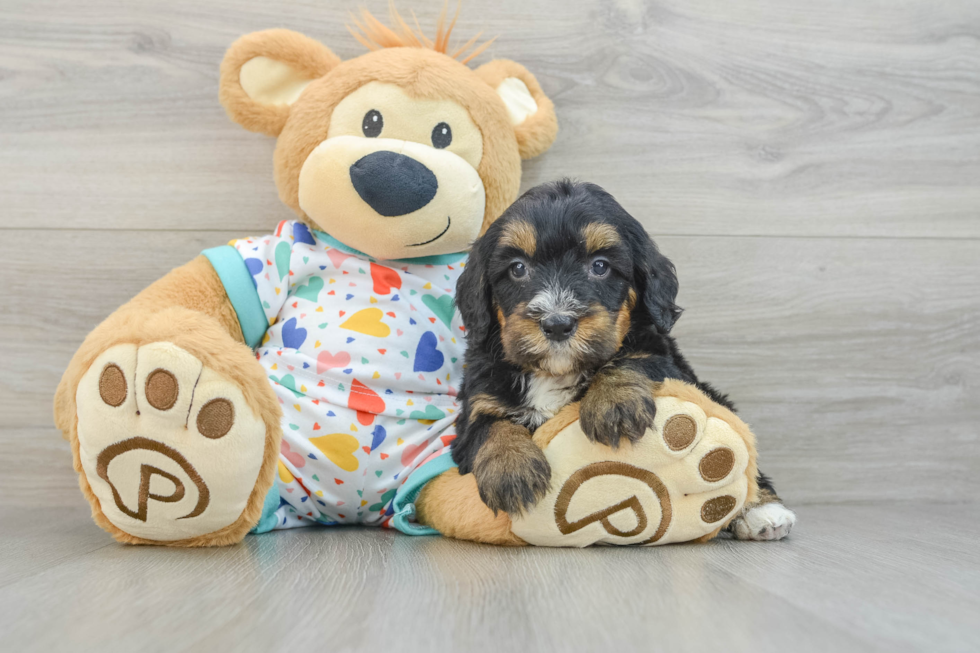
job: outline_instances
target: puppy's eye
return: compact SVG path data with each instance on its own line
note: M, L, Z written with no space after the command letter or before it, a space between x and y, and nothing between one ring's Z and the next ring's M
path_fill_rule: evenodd
M592 262L590 272L597 277L603 277L607 275L610 269L610 265L608 261L600 258L601 259L596 259Z
M444 122L440 122L433 130L431 136L431 140L434 147L438 149L442 149L448 147L452 141L452 131L449 125Z
M520 279L524 278L528 274L528 270L526 265L522 261L517 261L512 264L509 269L510 274L512 278L516 279Z
M362 131L365 136L369 138L375 138L379 136L383 128L384 121L380 112L372 109L365 114L362 123Z

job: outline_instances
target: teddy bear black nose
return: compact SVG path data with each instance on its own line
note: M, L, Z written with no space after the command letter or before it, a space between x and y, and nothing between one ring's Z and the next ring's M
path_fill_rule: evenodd
M382 150L366 155L350 166L350 175L352 183L359 196L380 215L388 217L402 216L413 212L427 205L436 194L438 186L437 179L433 172L420 162L406 155L386 150Z

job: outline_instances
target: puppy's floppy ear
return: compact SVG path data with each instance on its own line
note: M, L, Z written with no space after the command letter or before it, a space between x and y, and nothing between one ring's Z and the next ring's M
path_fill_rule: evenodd
M488 237L484 236L472 249L464 270L458 279L455 303L461 314L466 330L467 345L476 347L482 346L488 335L494 319L490 284L486 264L493 246Z
M635 310L641 310L647 313L659 332L663 334L668 334L683 310L674 303L678 292L678 281L673 263L659 252L658 248L642 227L637 223L639 233L630 234L630 238L634 262L634 286L638 294L638 304Z
M511 60L498 59L481 66L474 71L495 90L505 105L514 129L520 155L522 159L529 159L544 153L552 144L557 136L558 125L553 103L544 93L535 77L521 65Z
M221 65L219 88L220 101L234 121L249 130L276 136L280 133L288 118L291 104L296 101L309 83L323 76L340 63L340 59L325 46L299 33L284 29L271 29L245 35L232 44L226 53Z

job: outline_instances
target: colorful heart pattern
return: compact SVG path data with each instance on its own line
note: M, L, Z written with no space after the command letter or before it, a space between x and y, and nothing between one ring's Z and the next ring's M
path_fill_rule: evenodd
M279 242L275 249L275 261L278 277L280 281L289 274L291 254L291 248L287 242Z
M392 288L399 289L402 287L402 281L400 275L393 269L370 262L370 272L373 283L373 291L378 294L382 295L386 295L390 293Z
M421 337L416 348L413 370L415 372L433 372L438 370L442 367L445 360L444 354L437 349L438 341L434 333L430 331L426 331Z
M307 337L307 329L297 326L297 318L289 318L283 325L281 332L282 341L285 347L292 349L299 349L305 341Z
M341 351L336 354L332 354L326 350L318 352L317 359L317 374L319 375L328 370L347 367L351 360L350 353Z
M322 278L318 277L311 277L309 281L306 285L297 286L293 294L296 297L304 299L308 301L314 302L318 301L319 294L324 286L324 282Z
M378 338L384 338L388 336L391 331L390 327L382 322L384 315L382 310L378 308L367 308L357 312L339 326L342 328Z
M270 325L254 352L268 375L283 414L277 479L281 504L274 513L278 529L314 523L349 523L388 524L392 515L392 502L399 488L419 466L448 452L455 433L452 425L458 410L455 394L462 374L463 337L454 320L453 288L464 264L460 261L436 264L424 261L378 262L339 247L329 237L298 222L283 222L271 236L233 241L252 280L259 303Z
M295 378L291 374L287 374L280 378L279 378L274 375L269 376L270 380L290 390L296 398L305 396L305 393L298 389L297 390Z
M374 391L361 382L355 379L352 383L350 393L348 400L348 407L356 411L358 420L361 424L366 425L373 423L374 416L382 413L385 409L385 401Z
M415 410L410 413L410 418L412 419L431 423L447 417L445 412L430 404L428 404L423 411Z
M308 227L304 224L299 222L292 223L293 244L301 244L316 245L316 242Z
M434 314L439 319L448 327L451 327L455 306L452 296L448 294L438 297L427 294L422 296L422 301Z
M342 470L352 472L359 468L359 462L354 454L359 449L359 439L345 433L335 433L318 437L310 438L309 442L323 453L333 463Z

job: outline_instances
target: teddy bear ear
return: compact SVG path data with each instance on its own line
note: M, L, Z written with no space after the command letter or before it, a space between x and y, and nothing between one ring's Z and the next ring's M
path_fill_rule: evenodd
M502 59L492 61L477 68L475 72L495 90L506 106L517 140L521 159L529 159L544 153L553 143L559 130L553 103L544 93L535 77L521 65L513 61Z
M340 63L340 59L322 44L299 33L284 29L273 29L246 34L231 45L222 60L219 86L220 100L232 120L249 130L275 136L280 133L289 115L290 105L298 99L303 90L310 82L323 76Z

